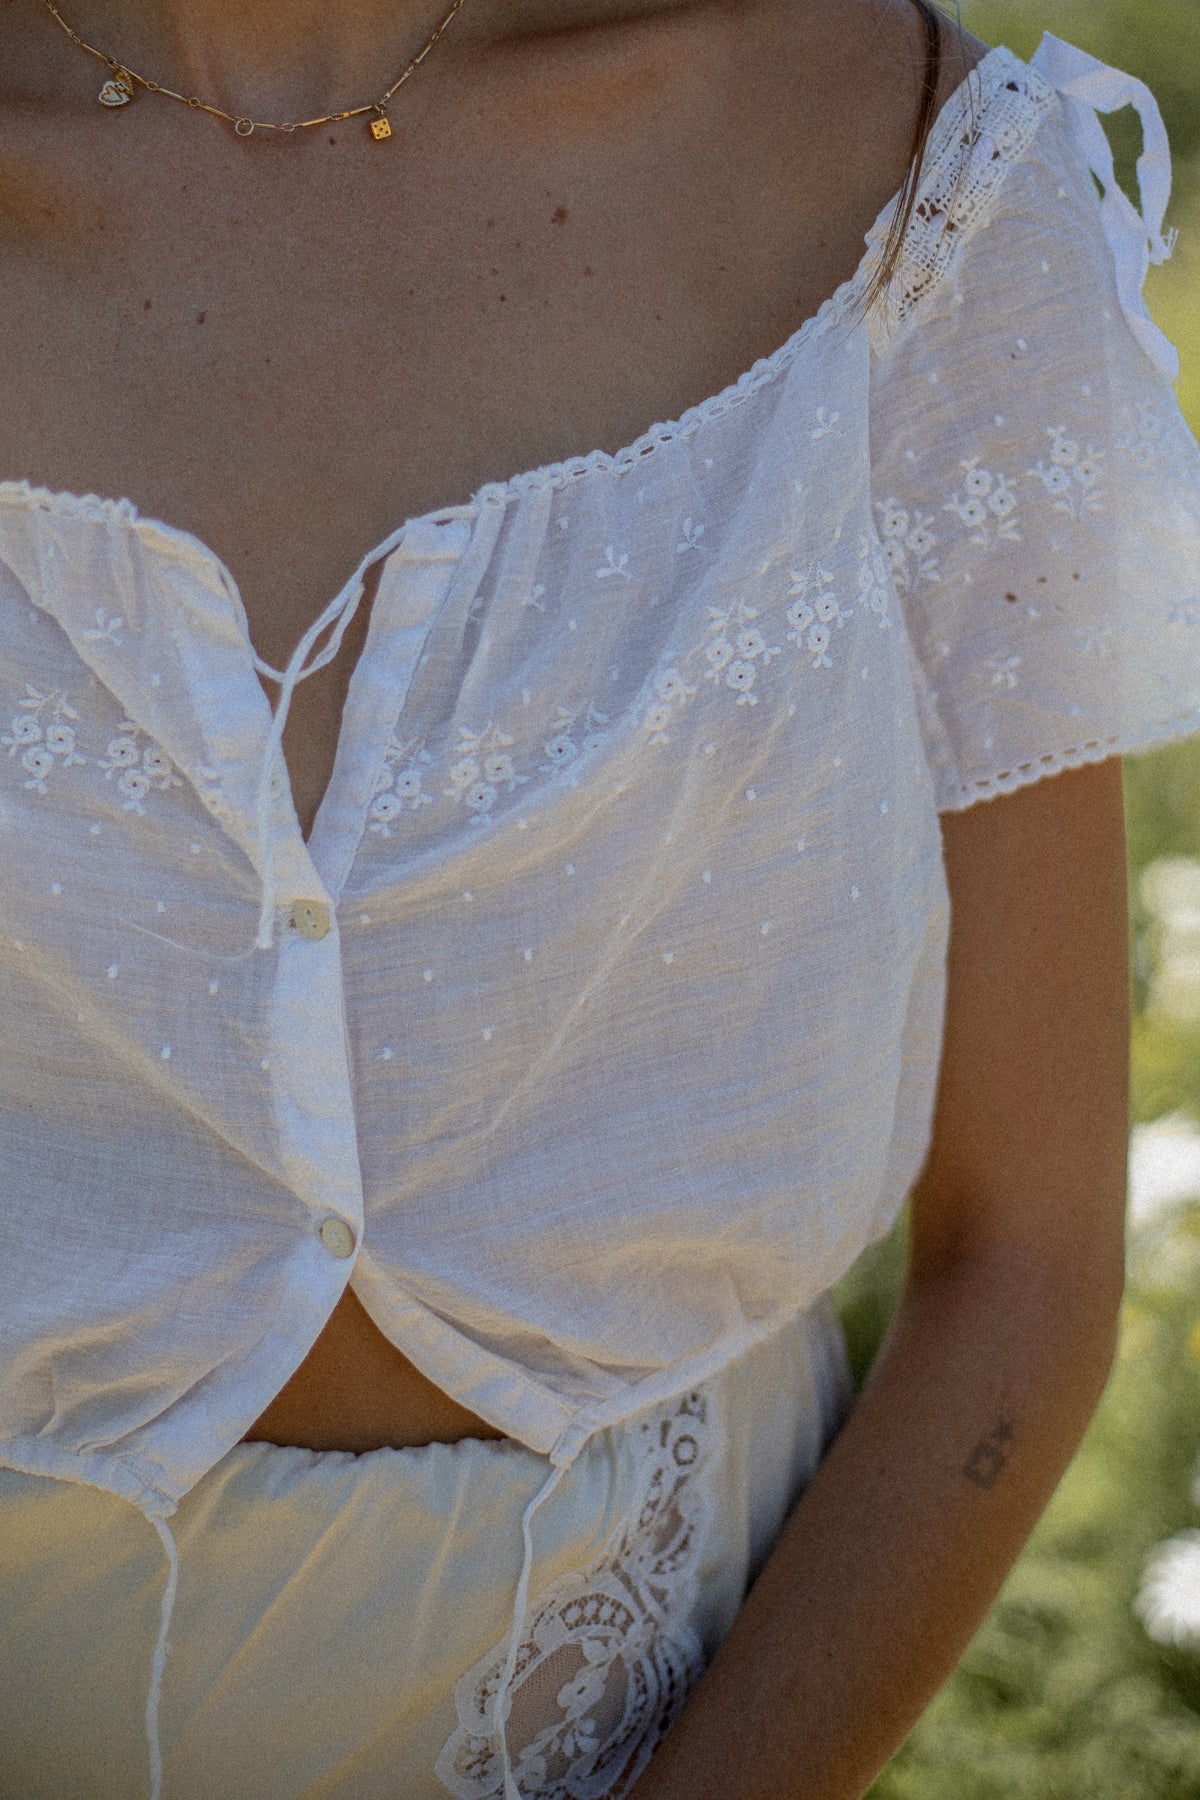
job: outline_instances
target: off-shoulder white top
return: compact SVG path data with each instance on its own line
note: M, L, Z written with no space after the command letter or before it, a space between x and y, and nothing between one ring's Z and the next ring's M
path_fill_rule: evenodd
M296 652L273 721L233 577L203 542L116 501L0 482L0 1150L6 1218L0 1272L0 1463L123 1494L161 1531L182 1495L240 1438L302 1360L349 1284L386 1337L453 1398L550 1460L530 1514L593 1432L712 1374L829 1288L892 1223L927 1154L941 1047L949 912L938 817L1054 773L1200 730L1200 452L1172 391L1178 361L1140 299L1148 261L1160 261L1171 165L1159 111L1144 86L1048 35L1031 63L993 48L937 119L889 313L853 318L898 202L873 225L859 269L791 339L726 390L614 455L598 452L483 486L471 499L406 521L370 553ZM306 845L278 749L286 707L320 627L352 616L369 563L384 559L366 644L351 681L331 782ZM1116 186L1098 114L1131 100L1145 124L1141 216Z

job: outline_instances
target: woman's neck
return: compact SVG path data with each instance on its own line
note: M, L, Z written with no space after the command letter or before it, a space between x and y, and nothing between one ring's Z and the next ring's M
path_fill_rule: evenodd
M100 0L55 0L63 19L87 42L145 76L184 93L193 93L231 112L300 118L383 94L425 44L450 9L451 0L356 0L333 7L323 0ZM695 0L464 0L422 69L421 80L461 58L533 36L599 28L688 6Z

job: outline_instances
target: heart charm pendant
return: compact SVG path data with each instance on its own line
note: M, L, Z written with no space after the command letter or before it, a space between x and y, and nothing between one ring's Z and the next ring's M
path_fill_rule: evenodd
M134 92L132 80L122 69L116 73L102 85L98 97L101 104L110 107L122 106L132 100Z

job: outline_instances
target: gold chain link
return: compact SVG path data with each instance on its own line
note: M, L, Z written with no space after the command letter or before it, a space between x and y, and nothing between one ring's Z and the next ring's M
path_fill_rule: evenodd
M183 95L145 77L83 40L64 20L52 0L44 0L50 12L75 43L104 62L112 72L112 80L104 84L101 93L114 88L124 97L105 100L105 104L118 105L133 97L133 82L139 83L149 91L176 99L197 110L203 110L232 123L238 135L249 136L254 130L275 130L289 133L296 130L371 113L375 114L371 129L377 140L391 135L385 112L392 96L419 66L466 0L455 0L430 37L380 100L313 119L272 123L234 115L206 103L194 96Z

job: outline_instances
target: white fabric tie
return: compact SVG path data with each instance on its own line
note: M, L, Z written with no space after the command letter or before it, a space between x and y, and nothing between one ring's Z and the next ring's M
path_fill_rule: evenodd
M162 1540L168 1559L168 1577L161 1605L160 1629L153 1656L151 1681L146 1704L146 1726L151 1778L150 1800L161 1800L163 1775L159 1728L159 1707L166 1656L169 1648L168 1636L177 1592L179 1568L177 1548L171 1530L164 1517L147 1512L146 1516Z
M337 654L363 594L365 572L370 564L398 547L408 529L407 521L365 557L347 584L305 632L284 671L277 671L254 652L255 670L280 684L281 689L266 747L257 796L257 825L262 881L262 901L255 947L262 949L271 948L277 892L276 847L283 825L277 808L272 808L272 784L277 770L283 774L282 738L296 683L328 664ZM305 667L305 659L318 637L336 621L330 641Z
M1180 376L1178 350L1151 320L1142 295L1149 264L1159 265L1171 258L1179 233L1172 227L1164 239L1162 227L1171 191L1170 144L1158 105L1148 86L1133 76L1112 68L1087 53L1047 32L1030 62L1062 95L1075 143L1106 190L1100 207L1104 230L1116 262L1118 293L1132 330L1153 362L1174 384ZM1136 166L1142 209L1140 215L1115 179L1112 150L1097 113L1115 111L1132 103L1141 118L1144 148Z
M524 1800L513 1774L507 1734L507 1716L510 1699L508 1691L514 1675L522 1628L524 1624L533 1559L531 1522L533 1515L554 1490L587 1441L599 1427L597 1419L584 1416L569 1426L549 1453L552 1469L541 1487L524 1509L522 1516L523 1562L515 1594L508 1648L501 1680L494 1701L493 1726L498 1736L502 1762L503 1800Z

